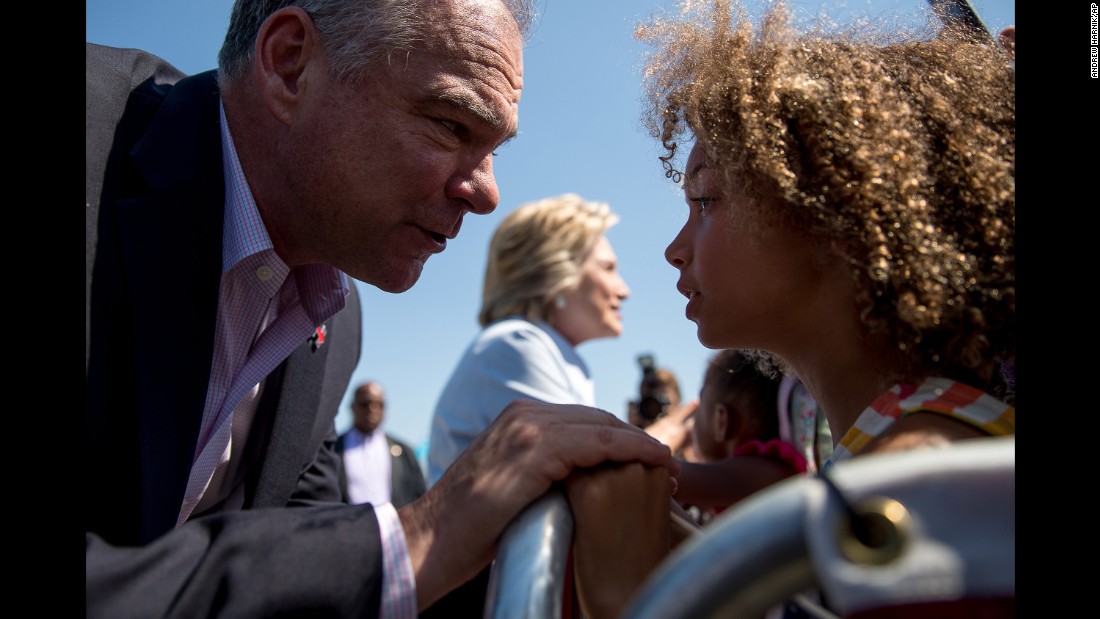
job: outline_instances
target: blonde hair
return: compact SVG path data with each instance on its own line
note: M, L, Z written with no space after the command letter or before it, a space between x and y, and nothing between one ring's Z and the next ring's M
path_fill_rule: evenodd
M619 220L606 203L587 201L575 194L569 193L521 205L503 220L491 239L485 275L479 321L482 327L507 316L519 315L535 322L547 320L549 309L557 295L578 285L581 265L599 238Z
M659 20L636 31L639 38L659 47L648 68L648 127L668 152L661 159L674 179L681 174L670 166L680 138L689 130L728 186L753 199L746 206L764 210L821 246L839 248L849 259L864 334L893 347L897 371L907 379L935 373L983 387L993 378L997 358L1012 358L1015 352L1015 74L1010 56L966 33L947 28L932 40L878 42L850 36L799 35L789 24L789 11L781 2L768 11L758 32L730 1L714 0L685 19Z

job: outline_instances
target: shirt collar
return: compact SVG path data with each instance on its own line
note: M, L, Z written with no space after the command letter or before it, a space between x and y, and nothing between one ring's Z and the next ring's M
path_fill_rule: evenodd
M267 287L268 297L280 288L291 271L274 250L272 242L261 217L240 163L225 115L224 108L219 101L219 119L222 141L224 178L226 191L224 221L222 274L226 273L245 259L264 252L263 263L272 270ZM302 266L294 270L303 305L311 319L319 324L344 307L346 298L350 291L350 283L343 272L329 265L315 264Z
M273 245L252 195L239 160L226 119L223 106L219 102L219 114L222 142L225 189L225 200L222 273L226 273L245 258L266 250L273 250ZM273 251L270 259L278 262L278 266L272 266L277 272L281 272L284 279L289 269Z

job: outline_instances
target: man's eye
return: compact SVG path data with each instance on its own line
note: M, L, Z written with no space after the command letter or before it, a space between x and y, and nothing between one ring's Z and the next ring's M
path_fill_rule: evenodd
M443 124L447 129L453 133L457 133L460 126L456 122L448 120L440 120L441 124Z

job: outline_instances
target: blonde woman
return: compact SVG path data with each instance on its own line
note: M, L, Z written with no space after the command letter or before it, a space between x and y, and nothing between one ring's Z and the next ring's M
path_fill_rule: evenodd
M483 329L468 348L442 392L433 416L428 460L429 484L434 484L476 436L489 426L509 402L520 398L552 403L594 405L594 388L588 368L575 349L579 344L596 338L617 337L623 331L621 308L630 291L618 272L617 257L604 233L619 220L606 203L587 201L572 193L525 204L502 220L490 243L479 321Z

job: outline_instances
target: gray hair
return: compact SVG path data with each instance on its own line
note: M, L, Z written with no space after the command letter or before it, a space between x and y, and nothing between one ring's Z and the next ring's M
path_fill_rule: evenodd
M240 77L254 57L256 37L263 23L272 13L289 6L297 6L309 14L322 37L324 48L330 59L334 76L341 81L354 77L365 65L396 50L411 50L422 40L424 28L421 8L423 2L436 0L237 0L232 9L228 31L219 55L219 76L223 83L229 83ZM525 41L537 14L533 0L501 0L514 18Z
M581 266L600 237L619 220L606 203L586 201L576 194L570 193L525 204L511 213L500 223L491 240L485 275L479 323L483 326L507 316L519 315L535 322L546 320L549 307L557 295L578 285L581 277Z

